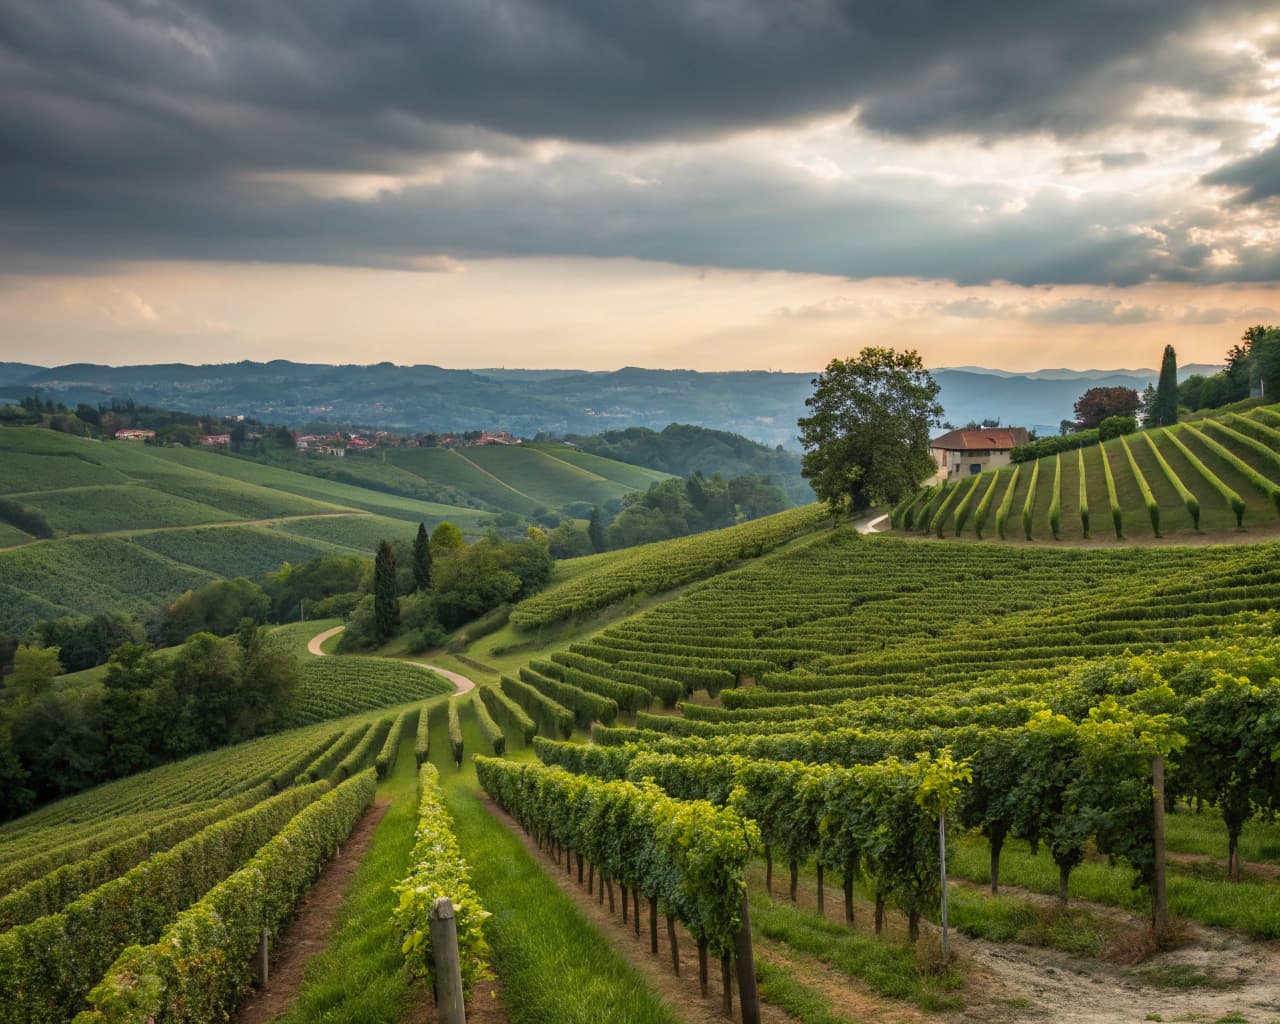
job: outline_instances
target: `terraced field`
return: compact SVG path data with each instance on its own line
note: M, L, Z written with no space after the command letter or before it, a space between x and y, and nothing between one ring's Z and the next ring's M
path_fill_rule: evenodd
M1239 540L1251 532L1265 537L1280 531L1280 407L1270 406L1114 439L1103 444L1005 468L925 490L894 509L893 524L897 530L947 538L969 538L1019 543L1088 540L1145 542L1156 538L1189 539L1205 536Z

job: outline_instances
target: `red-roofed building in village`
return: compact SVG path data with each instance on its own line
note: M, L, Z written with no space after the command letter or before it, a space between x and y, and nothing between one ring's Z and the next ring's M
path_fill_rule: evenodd
M947 479L953 480L1010 464L1010 453L1012 448L1029 443L1028 429L1020 427L981 428L953 430L931 441L930 450L939 468L932 481Z
M154 430L147 429L125 428L116 431L114 435L115 439L122 440L147 440L156 437Z

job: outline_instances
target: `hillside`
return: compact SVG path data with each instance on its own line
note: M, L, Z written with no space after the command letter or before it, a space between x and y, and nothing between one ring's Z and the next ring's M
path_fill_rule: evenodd
M1104 443L999 469L922 491L893 510L894 528L919 534L1021 543L1068 542L1131 542L1266 539L1280 530L1280 406L1255 407L1240 415L1224 412L1167 428L1142 431Z
M0 373L0 398L18 399L36 392L71 405L133 399L139 404L219 415L247 415L295 426L316 422L319 408L326 423L372 425L411 431L506 430L527 437L540 433L589 435L636 426L659 430L676 421L739 434L765 444L796 448L796 423L812 390L813 372L704 372L626 367L613 371L488 369L464 370L389 364L335 366L278 361L195 366L179 364L116 367L88 364L44 368L10 364ZM1089 386L1126 386L1140 391L1157 376L1153 370L1072 372L1027 375L969 367L934 370L946 418L957 423L990 418L1051 432L1072 413L1073 401ZM1183 367L1184 375L1203 367Z

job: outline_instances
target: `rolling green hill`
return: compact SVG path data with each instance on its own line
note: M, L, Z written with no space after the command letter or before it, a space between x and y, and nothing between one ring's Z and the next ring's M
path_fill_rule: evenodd
M1049 456L922 490L893 510L893 528L902 532L1021 543L1107 541L1149 542L1159 537L1185 542L1204 536L1243 541L1251 534L1268 538L1280 530L1280 405L1252 409L1241 415L1228 413L1166 428L1147 430L1074 451Z
M669 475L549 445L447 449L392 449L370 457L319 460L300 454L269 462L238 458L222 452L91 440L35 428L0 428L0 491L13 522L0 512L0 631L20 633L38 620L74 613L89 614L114 608L143 613L217 577L258 574L326 554L371 552L382 539L410 541L420 523L452 522L473 537L490 528L497 513L513 512L525 519L569 506L604 504ZM47 525L51 539L36 540L29 516ZM456 495L460 505L422 499L427 495Z

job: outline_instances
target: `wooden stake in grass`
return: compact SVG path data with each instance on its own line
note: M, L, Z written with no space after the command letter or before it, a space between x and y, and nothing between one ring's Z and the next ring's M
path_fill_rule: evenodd
M434 977L437 1008L440 1024L465 1024L465 1014L456 925L456 916L451 900L447 897L439 897L434 905L429 917L431 938L431 953L434 966Z
M738 934L736 948L742 1020L744 1024L759 1024L760 1016L760 1008L756 982L749 914L749 898L744 893L742 903L742 924Z

